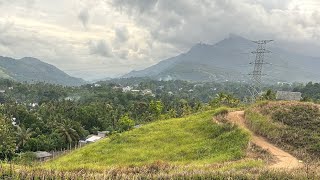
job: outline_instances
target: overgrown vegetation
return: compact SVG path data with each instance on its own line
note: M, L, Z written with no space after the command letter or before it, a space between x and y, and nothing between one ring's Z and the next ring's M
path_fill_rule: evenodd
M320 113L319 106L311 103L287 102L262 102L247 110L246 115L247 122L253 131L267 138L274 143L290 151L298 157L305 160L309 158L314 160L320 158Z

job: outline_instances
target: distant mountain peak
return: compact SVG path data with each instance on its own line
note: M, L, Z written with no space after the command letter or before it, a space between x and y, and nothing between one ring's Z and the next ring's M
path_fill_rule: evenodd
M50 64L41 61L41 60L31 57L26 57L19 59L15 59L8 57L4 57L0 56L0 66L2 70L0 73L0 78L7 78L22 82L28 82L32 83L37 82L43 82L55 84L74 86L81 85L85 83L85 81L79 78L75 78L70 76L56 67Z

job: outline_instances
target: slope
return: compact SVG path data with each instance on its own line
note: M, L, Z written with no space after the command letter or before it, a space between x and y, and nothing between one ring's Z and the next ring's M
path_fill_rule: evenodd
M258 136L253 133L253 138L252 136L251 142L269 153L276 158L275 162L270 166L270 168L277 169L281 168L282 169L297 169L304 166L302 165L304 164L300 163L299 164L299 160L288 153L268 142L265 138ZM237 124L240 127L250 131L246 124L244 117L244 112L242 111L237 111L235 112L230 112L227 118L230 122Z
M163 120L146 125L134 130L118 135L113 135L110 139L106 139L77 150L72 153L49 162L45 165L47 168L71 170L84 168L87 169L101 169L111 167L137 165L143 165L153 163L157 161L162 161L177 164L207 164L232 160L239 159L246 155L246 150L249 139L249 135L245 132L235 127L228 125L219 125L212 122L213 111L206 112L190 116L186 118Z
M264 137L279 147L289 152L300 159L307 161L314 161L319 160L320 150L320 141L319 143L320 135L320 110L318 105L310 103L294 102L264 102L258 104L247 110L245 114L248 127L258 134Z
M140 71L134 71L124 76L125 78L132 77L150 77L156 79L160 79L164 80L169 79L175 79L193 81L240 81L247 80L248 78L247 74L253 71L253 67L249 63L254 60L254 56L249 54L256 49L256 44L245 38L231 34L229 37L213 45L203 44L198 44L194 46L187 52L172 58L162 61L155 65ZM273 53L267 55L267 61L272 65L266 65L263 72L269 75L264 78L265 82L292 81L319 81L319 74L317 69L320 67L320 58L310 57L287 51L277 47L273 44L269 44L268 49L270 49Z
M37 82L45 82L55 84L74 86L83 84L86 82L79 78L75 78L70 76L52 65L43 62L37 59L28 57L29 58L23 58L18 60L6 57L0 57L0 65L2 73L0 72L1 78L7 78L22 82L28 82L32 83Z

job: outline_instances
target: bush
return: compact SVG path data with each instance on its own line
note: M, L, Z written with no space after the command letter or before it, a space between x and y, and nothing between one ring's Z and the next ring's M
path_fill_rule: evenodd
M25 165L32 165L36 160L36 156L34 152L25 152L27 153L22 153L18 155L20 156L16 156L13 160L15 163Z

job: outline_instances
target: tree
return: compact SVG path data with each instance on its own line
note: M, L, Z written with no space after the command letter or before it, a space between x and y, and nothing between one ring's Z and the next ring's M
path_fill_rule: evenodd
M128 115L125 115L121 117L119 121L119 131L121 132L126 131L132 129L135 124L134 120L130 119Z
M161 114L163 109L163 105L161 101L154 101L152 100L149 105L150 111L155 117L157 119L159 118Z
M275 100L276 98L276 93L269 89L267 92L263 93L261 97L259 98L262 100Z
M221 93L217 94L216 98L213 99L210 103L211 106L214 107L226 106L229 107L236 107L240 104L240 100L229 94L224 93Z
M15 139L12 129L13 129L11 125L9 120L3 119L5 118L0 117L0 160L5 160L5 159L9 160L13 157L15 150L16 146L15 143Z
M58 124L58 128L57 130L61 137L63 137L63 138L68 145L70 149L72 145L72 143L76 142L80 140L80 137L78 133L74 128L71 120L65 120L65 119L62 121L63 122Z
M16 134L17 140L17 145L19 148L19 150L24 148L24 147L27 142L31 137L33 134L32 130L31 128L27 128L26 130L25 126L17 126L17 130Z

